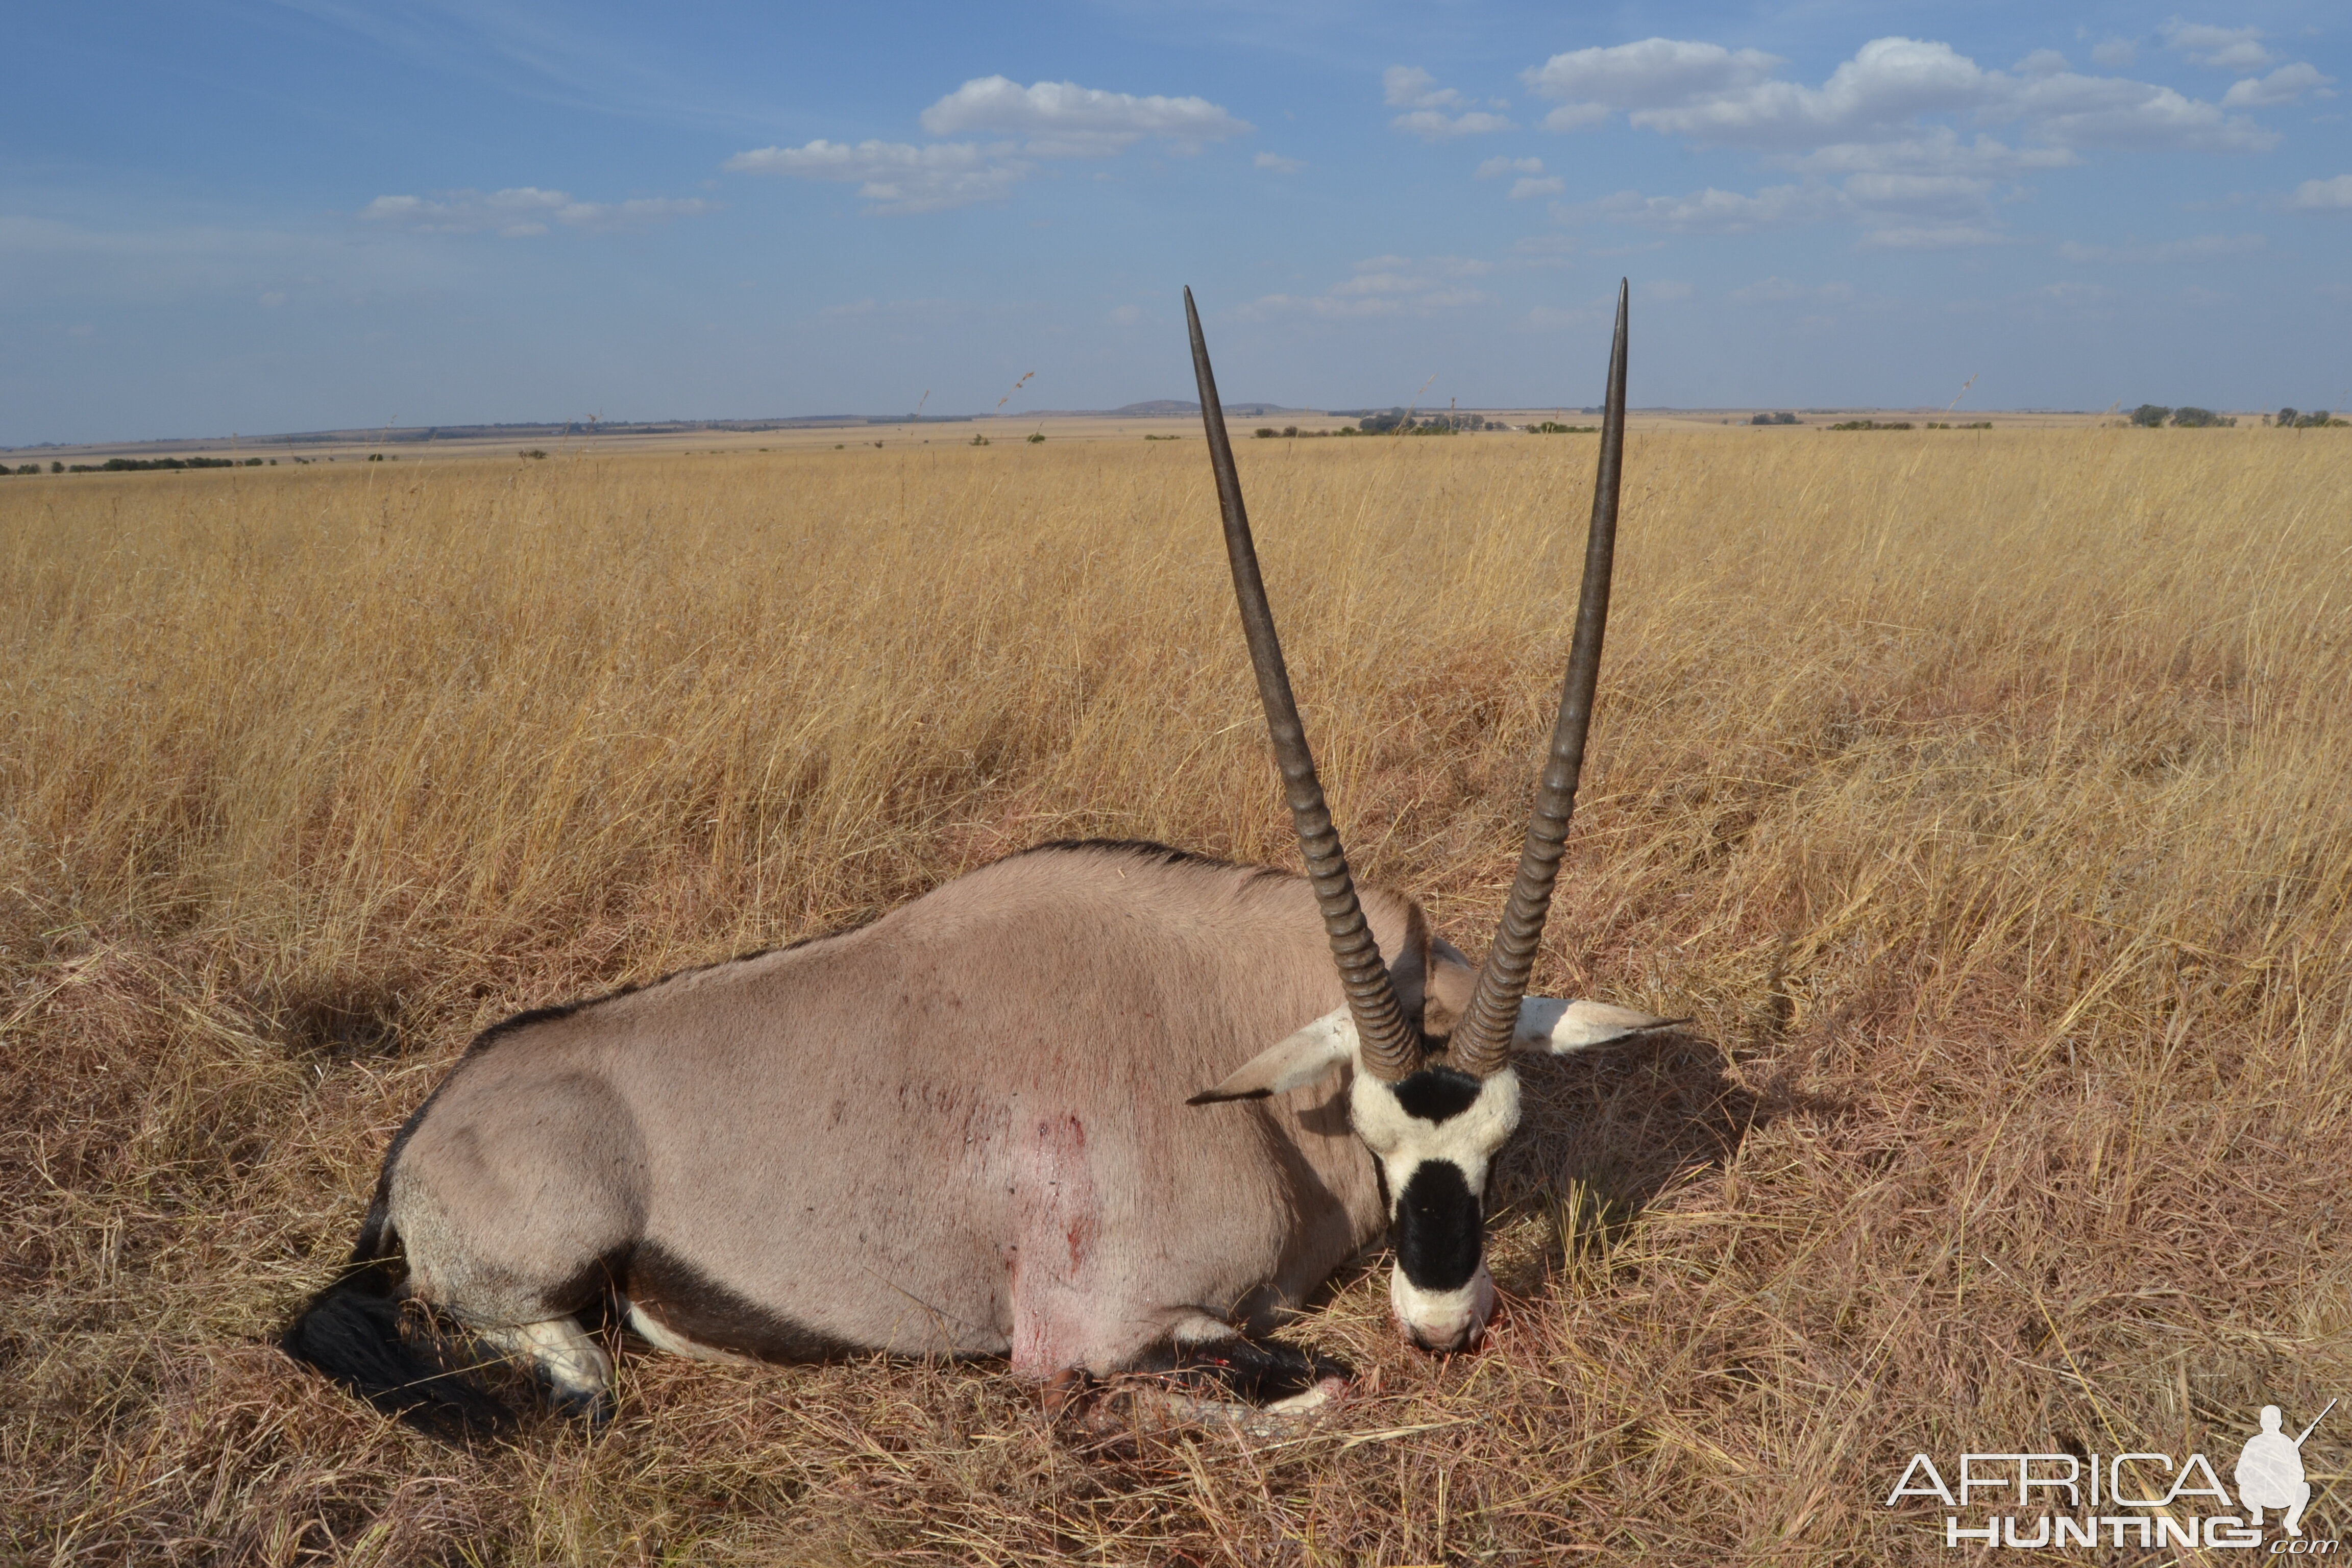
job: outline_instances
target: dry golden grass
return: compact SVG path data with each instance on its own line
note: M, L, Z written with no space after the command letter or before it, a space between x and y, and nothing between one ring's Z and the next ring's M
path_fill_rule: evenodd
M1633 438L1613 633L1583 804L1538 983L1696 1017L1670 1045L1529 1068L1529 1116L1499 1178L1496 1258L1508 1312L1489 1352L1438 1364L1406 1352L1385 1323L1384 1274L1351 1274L1297 1331L1365 1369L1364 1394L1316 1434L1273 1447L1213 1426L1101 1442L1053 1424L1001 1369L873 1364L745 1371L629 1356L621 1420L601 1442L548 1424L509 1449L453 1453L383 1421L269 1349L272 1331L341 1257L387 1138L473 1031L506 1013L873 914L1000 853L1055 836L1154 837L1211 854L1295 864L1237 635L1199 444L797 453L711 466L657 457L530 465L8 480L0 513L0 1517L14 1562L1547 1562L1644 1555L1847 1562L1943 1554L1926 1510L1878 1506L1911 1452L2071 1445L2235 1452L2253 1407L2352 1391L2341 1193L2352 1131L2352 629L2346 444L2317 434L2087 432ZM1456 941L1482 946L1507 879L1574 595L1591 446L1500 437L1253 447L1240 454L1297 679L1358 866L1421 894ZM2312 1439L2315 1535L2337 1532L2344 1421Z

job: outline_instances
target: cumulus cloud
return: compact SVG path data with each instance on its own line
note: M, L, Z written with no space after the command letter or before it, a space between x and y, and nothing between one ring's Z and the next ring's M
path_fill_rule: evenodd
M2154 84L2076 72L2055 54L2031 56L2018 73L1985 69L1945 43L1891 37L1869 41L1815 89L1771 74L1781 61L1755 50L1731 51L1713 44L1663 38L1560 55L1525 75L1536 92L1567 100L1545 122L1553 129L1574 130L1621 113L1638 127L1706 144L1747 146L1796 162L1824 149L1840 148L1850 163L1857 150L1892 143L1919 147L1956 136L1924 117L1961 114L1985 125L2015 124L2047 154L2085 146L2137 147L2149 150L2253 152L2273 145L2276 136L2222 108ZM1975 156L1984 162L1989 152L1980 135Z
M2258 42L2264 35L2254 27L2227 28L2206 25L2186 24L2175 19L2163 26L2167 46L2197 64L2244 72L2256 71L2273 63L2273 57Z
M1466 109L1468 100L1455 89L1437 87L1433 76L1423 68L1398 66L1390 68L1383 73L1383 96L1386 105L1410 110L1392 119L1391 125L1433 142L1466 135L1490 133L1516 128L1508 119L1496 113Z
M2063 259L2080 264L2149 264L2185 260L2199 260L2249 254L2267 248L2266 236L2257 233L2232 235L2204 235L2150 244L2129 244L2122 246L2089 245L2070 241L2063 243L2056 249Z
M1840 194L1824 186L1791 184L1768 187L1750 196L1710 187L1685 197L1643 196L1633 192L1621 193L1597 203L1598 209L1619 221L1675 234L1733 235L1843 215L1848 207Z
M1564 131L1597 122L1615 111L1664 108L1748 89L1767 80L1780 58L1750 48L1735 52L1709 43L1654 37L1637 43L1555 55L1545 65L1522 73L1523 79L1540 96L1565 100L1546 118L1547 128Z
M722 165L725 169L856 184L873 213L916 214L1003 199L1035 169L1035 160L1114 157L1149 136L1164 140L1174 152L1195 152L1204 143L1248 132L1255 128L1201 97L1141 96L1086 88L1073 82L1040 82L1025 87L1000 75L969 80L923 110L919 123L935 136L992 132L1002 140L909 143L869 140L853 144L818 139L799 147L769 147L736 153ZM1304 165L1262 153L1256 166L1289 173Z
M2233 84L2220 100L2224 108L2266 108L2291 103L2307 90L2324 96L2336 79L2323 75L2313 66L2299 61L2278 68L2261 78L2245 78Z
M1435 110L1423 110L1398 116L1391 122L1393 126L1433 142L1465 135L1492 133L1516 129L1514 122L1502 115L1483 111L1471 111L1453 116Z
M1671 233L1736 234L1802 222L1855 222L1864 247L1921 250L2009 242L1996 212L1997 187L2032 171L2080 164L2087 150L2259 153L2279 139L2243 112L2326 91L2331 81L2308 65L2292 64L2237 82L2219 102L2194 99L2165 86L2077 69L2057 50L2035 50L2008 70L1989 69L1942 42L1890 37L1868 41L1816 87L1786 79L1777 57L1694 40L1662 38L1559 54L1523 76L1535 93L1559 102L1544 124L1570 132L1622 116L1628 124L1701 146L1741 147L1801 178L1748 195L1710 188L1686 196L1618 195L1589 209L1620 221ZM2178 26L2168 31L2172 46L2202 60L2270 64L2249 31ZM2103 63L2129 55L2111 38L2092 51Z
M1384 255L1355 263L1350 276L1311 296L1267 295L1242 308L1238 313L1245 320L1264 321L1294 315L1327 320L1431 316L1459 308L1488 302L1490 297L1467 280L1491 272L1493 264L1470 258L1442 257L1417 259Z
M1085 88L1070 81L1038 82L1025 88L1001 75L970 80L926 109L919 118L924 129L937 137L984 132L1028 138L1023 151L1038 158L1112 156L1148 136L1163 138L1183 150L1244 133L1255 128L1201 97L1144 96Z
M1432 73L1420 68L1391 66L1383 74L1383 101L1387 106L1412 109L1444 109L1462 107L1466 100L1455 89L1436 88Z
M1645 196L1629 191L1603 199L1586 210L1624 224L1673 235L1727 236L1832 220L1851 221L1862 226L1861 245L1879 248L1935 249L2010 242L1992 219L1993 182L1964 176L1860 173L1837 186L1817 180L1766 187L1751 195L1711 187L1685 196Z
M2352 210L2352 173L2324 180L2316 179L2302 182L2287 203L2291 207L2307 210Z
M1565 191L1564 181L1557 176L1545 176L1542 160L1532 157L1518 158L1496 157L1482 161L1475 172L1475 177L1482 179L1496 178L1506 174L1518 174L1507 194L1509 200L1559 196Z
M1260 152L1255 156L1254 166L1261 170L1282 174L1296 174L1307 167L1303 161L1276 154L1270 152Z
M487 193L470 189L443 193L431 199L410 195L380 195L357 215L362 221L420 232L452 234L491 232L509 237L527 237L548 234L552 225L597 233L640 227L709 212L713 205L701 199L645 198L612 203L580 202L564 192L525 186Z
M731 171L779 174L860 184L859 196L874 204L871 210L883 213L922 213L1003 198L1032 166L967 142L918 145L869 140L854 145L818 139L798 148L771 147L735 154L723 166Z

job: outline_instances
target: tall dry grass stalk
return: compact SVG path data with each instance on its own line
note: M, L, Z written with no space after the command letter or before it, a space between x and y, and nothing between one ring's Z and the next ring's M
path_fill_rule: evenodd
M2347 1387L2347 1250L2337 1215L2352 1121L2352 714L2344 448L2321 437L2100 432L1633 438L1617 602L1584 799L1538 984L1696 1017L1687 1039L1529 1070L1529 1116L1497 1180L1507 1320L1486 1354L1420 1361L1386 1328L1381 1275L1350 1275L1297 1332L1366 1369L1364 1394L1318 1433L1274 1447L1213 1426L1101 1443L1053 1425L1001 1370L876 1364L747 1372L631 1357L618 1428L599 1443L553 1427L482 1455L436 1449L282 1362L268 1336L341 1255L387 1138L473 1031L508 1012L869 916L1003 852L1057 836L1150 837L1234 858L1294 862L1223 575L1206 465L1197 445L1071 446L16 480L0 488L0 1517L22 1562L1557 1562L1562 1553L1853 1561L1943 1552L1924 1514L1878 1506L1908 1455L2013 1447L2233 1450L2262 1402L2299 1412ZM1443 930L1478 949L1507 884L1570 619L1592 449L1572 439L1245 445L1244 477L1310 729L1362 872L1422 892ZM2336 1533L2342 1426L2312 1439L2315 1534Z

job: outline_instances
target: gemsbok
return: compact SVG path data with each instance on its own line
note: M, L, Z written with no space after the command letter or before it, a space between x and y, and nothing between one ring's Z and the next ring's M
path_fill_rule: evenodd
M1494 1308L1482 1214L1487 1171L1520 1117L1513 1049L1571 1052L1661 1029L1669 1021L1608 1004L1525 997L1576 794L1606 621L1623 440L1628 305L1621 285L1589 543L1568 671L1516 881L1484 965L1433 934L1410 896L1353 885L1292 698L1197 313L1185 291L1191 345L1242 620L1307 875L1231 864L1144 842L1045 843L961 877L867 925L502 1022L482 1033L392 1141L349 1264L287 1330L285 1349L381 1407L428 1427L498 1426L509 1413L403 1330L403 1301L425 1304L494 1351L527 1361L561 1407L599 1420L611 1410L612 1360L577 1315L603 1304L655 1346L685 1354L793 1361L856 1352L1008 1358L1016 1375L1060 1383L1122 1372L1166 1373L1202 1393L1299 1407L1321 1401L1346 1369L1264 1336L1352 1256L1390 1238L1393 1315L1413 1344L1441 1353L1475 1346Z

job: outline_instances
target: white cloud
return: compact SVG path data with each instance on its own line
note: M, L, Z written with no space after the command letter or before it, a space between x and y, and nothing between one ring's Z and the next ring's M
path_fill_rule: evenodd
M1843 192L1860 208L1876 212L1940 215L1976 214L1989 209L1993 183L1986 179L1960 175L1874 173L1857 173L1843 182Z
M2315 179L2304 182L2297 187L2288 205L2296 209L2352 209L2352 173L2324 180Z
M1828 173L1902 173L1987 176L2012 175L2032 169L2072 166L2081 162L2079 155L2068 148L2017 148L1981 133L1967 143L1948 126L1929 125L1919 128L1916 133L1866 141L1833 142L1809 152L1794 161L1808 170Z
M712 211L712 204L698 198L643 198L614 203L579 202L564 192L526 186L485 193L469 189L443 193L434 200L408 195L379 195L358 212L362 221L425 233L459 234L494 232L508 237L527 237L549 233L551 224L594 232L607 232L644 226Z
M2258 41L2264 36L2258 27L2226 28L2206 25L2185 24L2175 19L2162 27L2168 46L2197 64L2249 73L2273 64L2274 58Z
M1937 145L1959 149L1958 135L1924 117L1966 114L1981 124L2016 124L2042 148L2008 155L2017 161L2063 157L2075 147L2097 145L2178 151L2262 151L2277 138L2216 104L2186 98L2173 89L2122 78L2077 74L2054 54L2030 56L2020 74L1986 69L1944 43L1890 36L1867 42L1815 89L1770 75L1780 61L1754 50L1733 52L1712 44L1663 38L1556 57L1527 76L1536 91L1570 100L1545 121L1551 129L1573 129L1622 111L1633 125L1702 143L1748 146L1792 162L1835 148L1851 167L1859 150L1895 144L1911 156ZM1968 155L1987 163L1989 147L1981 135Z
M2297 62L2281 68L2262 78L2246 78L2233 84L2220 100L2224 108L2260 108L2278 106L2294 101L2303 92L2311 91L2332 97L2325 90L2336 81L2307 63Z
M1643 197L1633 192L1622 193L1596 204L1601 211L1623 222L1679 234L1737 234L1843 215L1847 209L1843 196L1822 186L1790 184L1766 188L1750 196L1711 187L1685 197Z
M2043 48L2033 51L2017 63L2013 69L2021 75L2031 77L2060 74L2071 71L2071 65L2063 54L2053 49Z
M859 195L881 213L922 213L1003 198L1031 167L970 142L917 145L869 140L854 145L819 139L797 148L772 147L744 152L729 158L722 167L738 172L773 174L860 184Z
M1492 133L1515 129L1514 122L1502 115L1483 111L1471 111L1451 116L1435 110L1421 110L1396 117L1391 122L1396 128L1407 131L1433 142L1465 135Z
M1451 89L1437 89L1431 72L1419 68L1394 66L1383 72L1383 100L1388 106L1412 109L1444 109L1463 106L1466 101L1458 91Z
M1482 180L1498 177L1507 174L1516 174L1528 175L1541 175L1544 171L1543 160L1535 157L1513 158L1497 156L1485 160L1475 169L1475 177Z
M967 132L996 133L1010 139L989 142L945 142L919 144L868 140L853 145L818 139L800 147L770 147L738 153L721 165L727 169L856 184L874 213L924 213L1002 199L1035 168L1029 159L1114 157L1147 136L1163 138L1175 152L1196 152L1203 142L1248 132L1254 127L1199 97L1141 96L1085 88L1072 82L1040 82L1025 87L999 75L969 80L923 110L919 122L935 136ZM1256 166L1288 173L1304 166L1294 161L1261 153Z
M1306 166L1303 161L1263 151L1255 155L1254 163L1255 168L1280 174L1295 174L1302 171Z
M2114 68L2128 67L2137 61L2137 45L2131 40L2111 36L2093 47L2091 56L2095 64Z
M1654 37L1633 44L1559 54L1522 76L1532 90L1546 98L1566 100L1545 121L1549 129L1562 130L1597 121L1613 111L1667 106L1739 90L1765 81L1780 58L1751 48L1734 52L1714 44Z
M1538 197L1556 197L1563 195L1565 187L1563 179L1558 176L1544 177L1523 177L1515 181L1507 193L1507 200L1524 200Z
M983 132L1028 137L1023 151L1038 157L1112 156L1147 136L1161 137L1187 149L1249 132L1255 128L1201 97L1140 96L1086 88L1072 82L1038 82L1025 88L1000 75L969 80L925 110L919 118L923 128L937 137Z
M2205 235L2147 245L2130 244L2120 246L2088 245L2069 241L2056 247L2063 259L2080 264L2150 264L2245 255L2266 248L2267 237L2258 232L2236 235Z
M1492 272L1493 264L1471 258L1441 256L1416 260L1396 256L1381 256L1355 263L1351 276L1312 296L1268 295L1243 307L1237 313L1245 320L1262 321L1287 315L1335 320L1414 316L1424 317L1489 301L1490 296L1465 280Z

